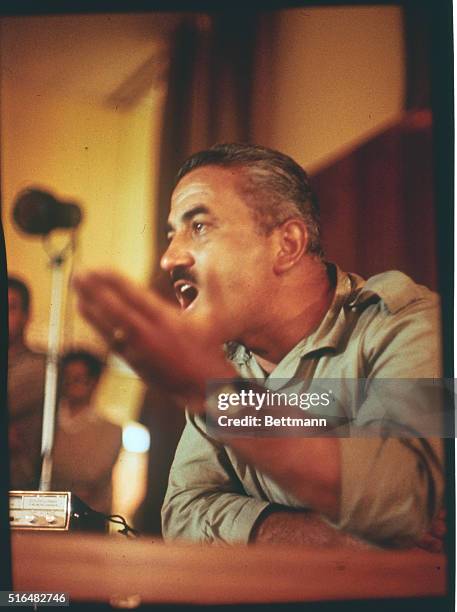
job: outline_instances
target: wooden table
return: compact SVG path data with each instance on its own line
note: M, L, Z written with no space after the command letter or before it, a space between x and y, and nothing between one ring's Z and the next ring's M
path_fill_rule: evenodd
M219 604L247 602L260 603L378 598L427 597L444 595L446 591L446 562L444 556L420 551L372 551L356 552L336 550L321 550L279 546L242 546L164 545L144 536L138 539L129 539L120 535L80 535L70 533L14 532L12 538L14 590L68 592L71 600L105 602L131 597L142 603L178 603Z

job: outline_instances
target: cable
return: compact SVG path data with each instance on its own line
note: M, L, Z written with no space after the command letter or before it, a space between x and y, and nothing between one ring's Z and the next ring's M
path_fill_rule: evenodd
M121 524L124 528L118 531L120 533L128 537L130 534L136 537L140 537L140 532L128 525L124 517L117 514L111 515L103 515L107 520L116 524Z
M76 512L81 516L90 517L91 515L99 517L106 521L112 522L123 526L123 528L117 532L127 536L131 535L136 537L140 537L140 532L130 526L122 515L117 514L107 515L102 512L95 510L89 506L83 501L75 496L72 502L72 513Z

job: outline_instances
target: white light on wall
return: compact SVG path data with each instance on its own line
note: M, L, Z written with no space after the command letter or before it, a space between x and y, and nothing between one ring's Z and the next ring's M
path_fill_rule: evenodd
M123 427L122 438L123 446L126 451L138 453L144 453L148 451L150 447L150 434L146 427L137 422L129 422Z

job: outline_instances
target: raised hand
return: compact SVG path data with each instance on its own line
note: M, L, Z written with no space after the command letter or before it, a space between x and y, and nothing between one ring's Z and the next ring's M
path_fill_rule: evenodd
M81 314L91 323L112 349L123 357L146 382L157 381L162 384L170 391L183 398L195 412L202 410L207 380L214 378L229 378L235 376L235 372L225 359L217 329L207 320L188 320L179 310L163 300L160 296L135 284L131 281L112 271L93 271L76 276L73 283L79 298L78 304Z

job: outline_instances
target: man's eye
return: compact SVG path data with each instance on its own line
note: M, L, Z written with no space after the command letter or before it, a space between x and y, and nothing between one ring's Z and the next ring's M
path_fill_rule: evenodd
M192 226L193 233L199 235L203 233L206 229L206 224L202 222L194 222Z

